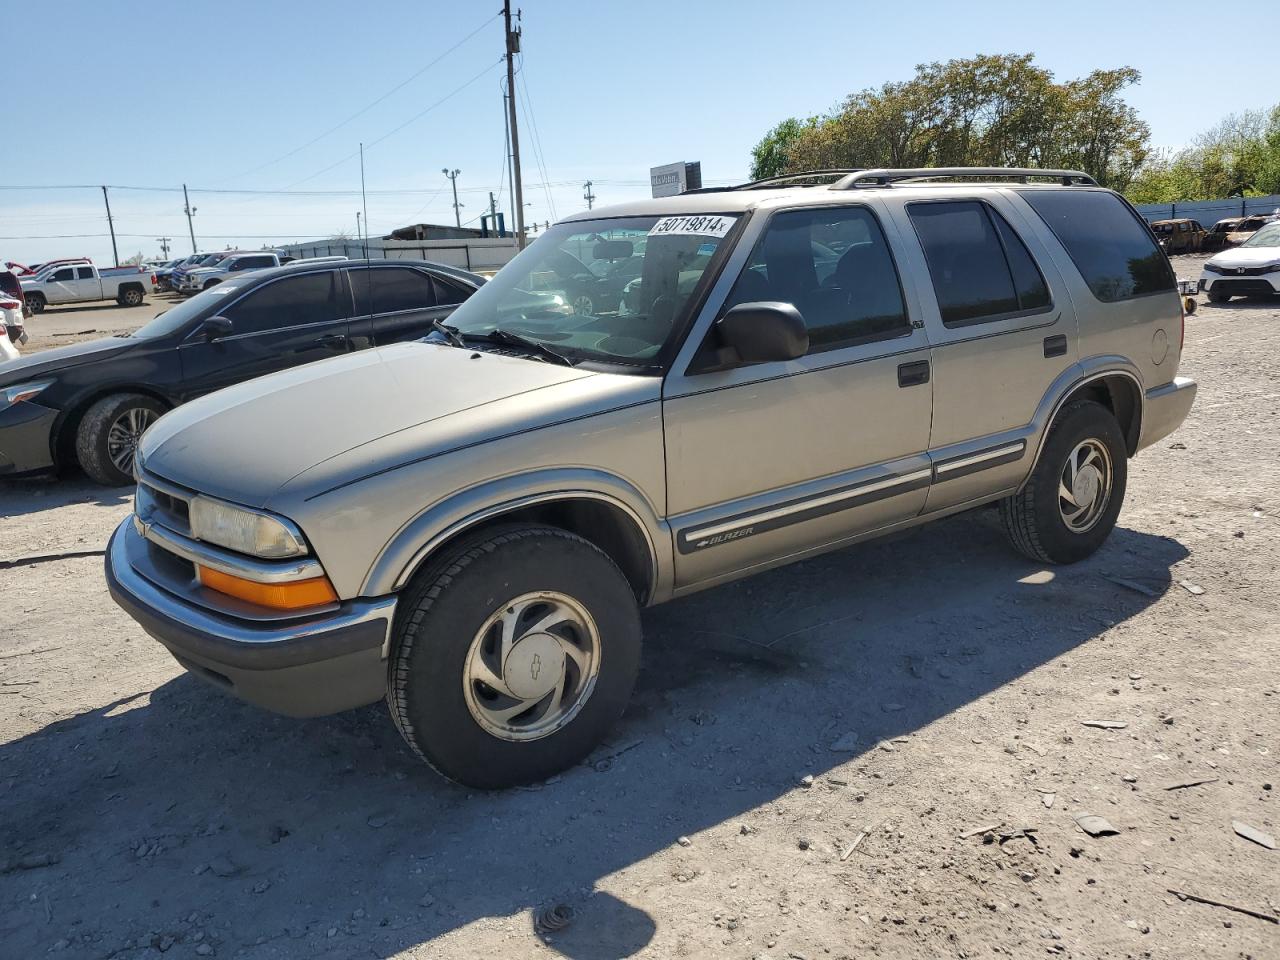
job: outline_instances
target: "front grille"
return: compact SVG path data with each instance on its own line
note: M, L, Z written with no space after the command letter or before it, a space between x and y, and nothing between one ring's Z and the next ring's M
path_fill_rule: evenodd
M1258 296L1274 294L1276 291L1268 281L1259 279L1221 279L1213 282L1211 288L1213 292L1237 296Z
M140 478L135 504L135 511L146 523L156 523L185 536L190 536L189 501L194 494L177 487L156 480L144 473Z
M1271 266L1247 267L1243 268L1220 268L1223 274L1227 276L1243 276L1247 277L1260 276L1276 272L1280 272L1280 268L1273 265Z

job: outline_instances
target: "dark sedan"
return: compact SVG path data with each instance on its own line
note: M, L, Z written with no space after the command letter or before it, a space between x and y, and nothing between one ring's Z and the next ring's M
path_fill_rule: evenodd
M50 350L0 364L0 476L44 471L79 464L94 480L111 486L131 483L134 450L141 433L170 408L223 387L283 369L363 348L424 337L485 281L477 275L435 263L378 260L330 262L309 266L305 260L232 278L160 314L134 333ZM334 398L334 402L358 402L358 398ZM317 411L317 429L323 422L323 411Z

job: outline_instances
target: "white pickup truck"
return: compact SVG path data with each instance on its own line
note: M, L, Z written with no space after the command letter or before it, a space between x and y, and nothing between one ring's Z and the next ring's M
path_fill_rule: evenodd
M89 302L113 299L123 306L136 306L142 303L146 292L151 289L154 279L149 270L135 266L113 268L100 271L89 262L62 266L40 273L36 277L22 279L22 289L25 301L34 314L39 314L49 305Z

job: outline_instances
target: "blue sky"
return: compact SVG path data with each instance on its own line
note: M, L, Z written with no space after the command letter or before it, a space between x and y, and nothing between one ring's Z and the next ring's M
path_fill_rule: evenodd
M169 4L65 0L49 10L18 0L0 0L7 35L41 34L48 42L7 44L6 90L11 134L0 165L2 185L108 184L143 187L191 187L201 250L354 232L360 182L357 143L364 140L372 234L413 222L453 222L445 166L458 169L464 222L481 214L491 190L504 192L499 5L399 0L181 3ZM583 207L582 181L593 179L599 205L646 195L650 165L700 159L708 183L743 179L751 147L779 118L823 112L857 89L908 77L917 63L986 53L1031 52L1061 79L1127 64L1144 74L1128 98L1152 127L1155 146L1178 147L1229 112L1267 107L1280 98L1272 57L1239 55L1258 48L1247 31L1274 18L1273 3L1232 4L1229 29L1203 30L1206 3L984 3L732 2L524 0L521 141L530 218L551 221ZM0 258L28 262L75 254L110 261L110 241L105 237L24 238L107 233L100 190L0 191ZM158 253L157 236L173 237L175 253L191 252L180 192L112 189L121 256ZM279 195L203 191L314 191Z

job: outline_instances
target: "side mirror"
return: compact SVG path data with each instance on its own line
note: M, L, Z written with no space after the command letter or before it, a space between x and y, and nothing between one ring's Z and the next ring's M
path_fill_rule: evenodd
M721 344L717 365L753 364L797 359L808 352L809 338L803 317L793 304L780 302L753 302L736 305L717 320L715 325Z
M233 331L233 324L230 319L222 316L213 316L205 320L201 327L201 331L206 341L211 342L229 336Z

